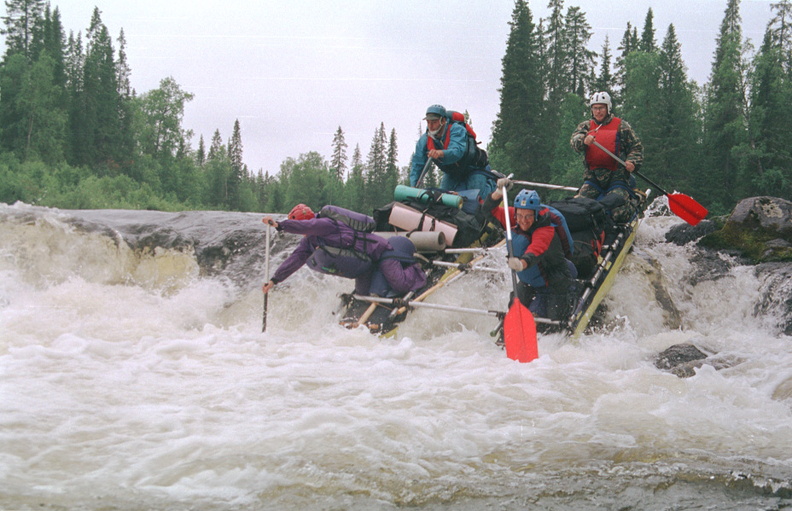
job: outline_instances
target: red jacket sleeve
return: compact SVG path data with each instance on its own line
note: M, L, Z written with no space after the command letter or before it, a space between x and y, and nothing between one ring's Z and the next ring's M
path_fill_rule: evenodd
M549 247L555 234L555 228L549 225L547 226L537 228L531 235L531 243L527 248L525 253L530 253L536 256L542 255Z
M491 210L491 214L505 229L506 225L504 207L498 206ZM510 219L510 224L513 230L516 223L516 218L515 209L512 207L508 208Z

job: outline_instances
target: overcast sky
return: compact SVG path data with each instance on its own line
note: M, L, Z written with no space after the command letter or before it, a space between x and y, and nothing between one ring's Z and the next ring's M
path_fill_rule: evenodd
M426 107L437 102L453 110L469 111L480 140L487 144L498 109L501 68L514 1L437 0L430 2L415 0L227 0L222 2L205 0L51 0L51 5L59 7L65 32L85 32L95 5L115 41L123 27L133 86L139 95L157 87L162 79L171 75L183 89L196 95L185 109L184 127L196 132L191 144L195 149L202 134L208 147L216 128L227 143L236 119L241 123L244 161L253 173L260 169L275 174L285 159L315 150L329 159L333 136L339 125L345 133L349 157L358 144L365 160L375 131L383 122L387 131L397 130L400 164L407 164L417 139ZM614 55L629 20L641 32L648 8L653 9L657 43L661 43L670 24L674 23L690 78L703 84L709 77L715 41L728 0L567 0L563 7L580 6L594 32L590 48L599 52L607 35ZM758 46L771 15L770 0L741 0L743 34ZM547 0L528 2L535 21L548 17Z

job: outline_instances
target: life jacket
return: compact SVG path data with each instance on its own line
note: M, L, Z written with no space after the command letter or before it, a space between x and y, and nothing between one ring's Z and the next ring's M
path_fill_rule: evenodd
M532 287L545 287L547 284L546 280L542 274L539 264L534 264L534 265L519 272L517 272L517 276L520 281L525 283ZM523 254L529 245L531 240L527 235L521 234L513 234L512 245L513 254L517 257Z
M562 275L568 273L567 262L558 232L555 227L553 239L545 252L539 255L536 264L517 273L519 280L533 287L545 287ZM515 232L512 241L512 252L516 258L523 255L532 242L532 235L539 228L552 226L550 211L545 208L538 217L528 232L520 231Z
M447 117L448 121L446 126L444 138L442 142L442 149L445 150L449 147L451 128L453 124L459 124L463 126L467 132L466 141L466 148L462 157L454 163L450 164L444 164L436 162L439 168L444 172L458 178L463 178L469 175L472 170L485 168L488 164L488 157L486 151L478 146L475 133L471 126L466 122L463 114L453 111L449 111ZM427 150L437 149L434 138L427 134Z
M555 229L563 248L564 252L566 258L570 259L574 251L574 245L572 241L572 236L566 220L563 214L557 209L552 206L541 204L540 206L546 210L550 217L551 223Z
M614 116L609 123L601 125L597 124L595 120L590 120L590 131L596 131L596 141L614 154L619 155L620 143L619 130L621 119ZM598 147L592 144L586 149L585 160L590 169L601 168L607 169L615 171L618 167L618 163L614 158L603 151Z

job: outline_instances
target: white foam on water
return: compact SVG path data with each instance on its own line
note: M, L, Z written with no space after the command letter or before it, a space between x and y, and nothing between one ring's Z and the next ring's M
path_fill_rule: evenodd
M336 293L350 291L351 283L301 271L271 293L266 333L261 334L262 298L258 285L242 291L218 279L200 278L186 266L174 273L178 286L156 285L142 279L92 279L79 271L58 273L58 278L32 279L23 249L0 244L0 484L0 501L24 509L143 507L179 509L376 508L439 506L474 509L495 499L508 509L555 499L565 491L569 501L624 493L625 480L656 490L650 478L715 478L754 468L762 478L782 487L792 473L792 414L789 401L771 397L779 384L792 376L792 343L751 313L759 289L751 271L738 268L722 279L686 285L692 247L669 246L660 241L670 220L663 218L645 221L637 245L660 263L686 327L670 330L650 294L640 254L631 255L608 300L609 318L618 326L571 341L559 335L539 336L540 358L528 365L510 361L489 335L496 318L417 309L393 338L380 339L362 328L349 330L335 324ZM693 341L732 363L721 371L706 365L684 380L654 367L653 356L670 345ZM508 296L507 279L481 276L452 284L432 298L438 302L498 309ZM46 275L49 265L76 265L76 259L40 261L34 263Z

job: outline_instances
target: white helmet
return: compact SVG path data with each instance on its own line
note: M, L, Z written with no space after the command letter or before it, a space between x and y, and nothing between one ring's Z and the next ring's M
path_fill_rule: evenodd
M610 114L612 109L612 104L610 95L606 91L593 93L590 100L590 107L596 104L605 104L607 108L607 113Z

